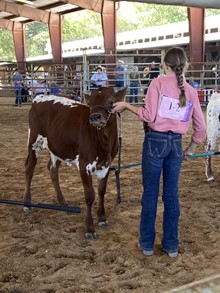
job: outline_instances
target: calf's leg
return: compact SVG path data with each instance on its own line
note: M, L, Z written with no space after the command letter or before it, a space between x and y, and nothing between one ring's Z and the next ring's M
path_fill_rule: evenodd
M56 196L56 198L60 205L68 205L62 193L59 182L59 168L61 163L58 159L53 165L51 158L48 163L48 168L50 175L54 188Z
M92 179L91 175L86 174L86 173L81 171L80 173L84 189L85 200L86 204L86 210L85 225L86 231L85 236L88 238L96 238L97 236L96 232L95 231L93 219L92 214L92 207L95 197L95 192L92 183Z
M98 185L98 206L97 210L98 224L99 226L104 227L108 226L108 223L106 219L104 203L104 198L106 191L108 177L108 173L103 179L99 180Z
M207 156L205 159L205 174L208 182L209 181L214 181L214 177L212 171L211 160L211 156ZM214 152L215 146L213 147L211 147L210 142L209 144L207 141L206 146L205 148L206 152L212 151L213 150Z
M25 170L26 186L24 196L24 202L31 202L31 192L30 187L31 189L31 183L34 172L35 167L37 162L37 158L35 153L36 152L32 150L30 146L29 145L28 154L28 155L25 162Z
M214 181L214 177L212 172L211 161L211 157L209 156L205 158L205 174L208 182L209 181Z

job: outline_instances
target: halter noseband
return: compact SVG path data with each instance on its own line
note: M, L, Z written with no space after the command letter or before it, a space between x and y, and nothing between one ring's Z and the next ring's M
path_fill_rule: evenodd
M105 128L112 114L112 110L111 109L107 109L103 106L101 105L97 105L91 108L90 109L90 114L92 114L92 112L93 112L95 108L101 108L107 112L107 114L108 114L105 122L101 127L97 127L97 130L100 130L104 128L104 126Z

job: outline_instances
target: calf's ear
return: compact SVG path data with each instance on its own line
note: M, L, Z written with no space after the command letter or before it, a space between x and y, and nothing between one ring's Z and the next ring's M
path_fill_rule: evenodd
M90 100L91 95L89 94L85 94L84 98L85 96L85 100L86 104L88 104L89 106Z
M117 102L122 101L123 101L124 98L126 94L127 88L126 86L125 88L124 88L120 90L115 94L116 98L116 100Z

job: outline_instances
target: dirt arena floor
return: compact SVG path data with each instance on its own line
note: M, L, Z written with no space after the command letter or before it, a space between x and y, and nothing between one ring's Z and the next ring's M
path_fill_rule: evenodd
M105 229L97 227L98 238L94 240L87 240L84 235L84 226L85 208L83 191L77 169L73 167L62 166L60 172L61 185L65 196L71 206L79 207L83 210L79 214L33 208L29 215L24 214L22 206L4 204L0 204L0 293L79 293L84 292L107 293L161 293L173 288L220 273L220 166L219 157L215 156L213 160L213 168L216 182L207 183L204 173L204 158L198 158L184 161L180 181L180 190L181 214L179 226L180 252L176 259L171 259L161 251L160 243L162 227L162 202L160 193L157 222L157 236L154 256L146 257L137 248L139 232L140 208L140 202L142 190L140 165L122 169L120 174L121 182L122 201L120 205L115 206L116 190L114 171L110 174L106 197L106 212L109 223L109 227ZM13 107L14 98L0 98L0 181L1 193L0 198L15 201L22 201L25 183L24 172L24 163L26 155L29 104L25 104L21 108ZM123 132L122 165L140 163L143 137L142 125L135 116L129 113L124 113L122 119ZM49 154L45 151L40 158L36 169L32 187L33 202L55 204L53 189L46 166ZM184 146L191 139L189 134L184 139ZM198 154L203 152L203 145L197 149ZM94 220L96 221L95 208L97 203L94 203Z

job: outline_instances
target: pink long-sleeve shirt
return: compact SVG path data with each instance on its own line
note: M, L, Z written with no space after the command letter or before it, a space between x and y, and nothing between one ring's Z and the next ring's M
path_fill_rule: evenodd
M185 96L186 94L187 101L191 101L192 105L189 111L189 117L188 121L166 118L161 117L161 105L163 96L170 97L175 100L179 100L180 89L178 88L177 81L175 73L164 76L161 76L157 78L152 80L145 98L145 106L138 109L138 114L141 121L147 122L149 127L153 130L163 132L170 131L181 134L186 134L190 126L192 121L193 132L191 137L192 141L200 145L204 140L206 133L206 125L203 113L200 104L198 97L197 91L190 85L184 80ZM160 116L159 113L159 108L160 110Z

